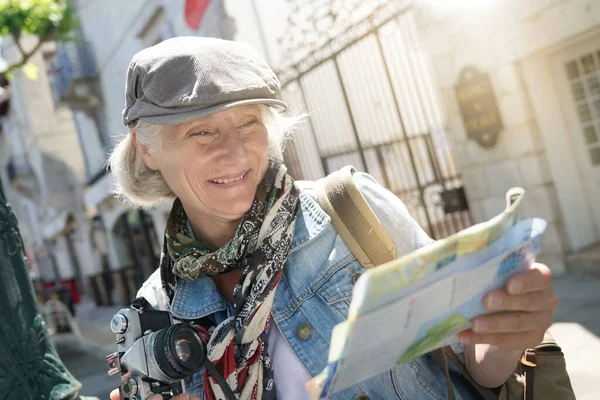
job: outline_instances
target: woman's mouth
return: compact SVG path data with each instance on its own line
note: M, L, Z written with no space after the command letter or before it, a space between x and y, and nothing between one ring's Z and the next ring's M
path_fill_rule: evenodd
M220 179L210 179L209 181L216 184L229 184L234 183L240 181L245 178L248 172L249 171L245 171L244 173L236 177Z

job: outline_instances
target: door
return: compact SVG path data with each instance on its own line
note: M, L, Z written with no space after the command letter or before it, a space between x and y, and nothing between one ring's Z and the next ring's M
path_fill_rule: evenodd
M568 127L568 131L575 154L565 154L564 157L570 157L579 170L583 183L584 193L590 206L596 229L597 237L600 232L600 35L593 39L581 42L564 50L552 57L554 77L557 87L562 111ZM581 194L573 192L574 197Z

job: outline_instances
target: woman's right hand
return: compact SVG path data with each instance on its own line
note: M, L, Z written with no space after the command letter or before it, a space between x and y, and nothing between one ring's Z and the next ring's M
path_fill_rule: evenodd
M200 398L186 394L182 394L175 397L171 398L171 400L200 400ZM120 400L119 389L114 389L110 394L110 400ZM147 400L163 400L162 396L158 395L155 395L151 397Z
M114 389L110 394L110 400L120 400L119 389L117 388L118 389Z

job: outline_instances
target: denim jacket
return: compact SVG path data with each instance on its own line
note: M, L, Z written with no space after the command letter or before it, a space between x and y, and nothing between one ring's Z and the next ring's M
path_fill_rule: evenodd
M312 377L318 374L326 367L332 330L335 325L345 320L352 297L352 291L355 278L365 271L346 245L338 235L328 216L320 207L314 193L314 182L295 182L301 190L299 211L291 247L282 277L277 287L272 312L273 319L295 354ZM331 399L397 399L410 400L447 398L446 380L443 373L427 354L333 395ZM432 241L411 217L401 200L380 185L369 174L357 173L354 178L360 190L394 242L399 257ZM180 280L171 306L167 304L160 282L160 275L156 271L137 293L144 296L156 307L170 310L174 317L181 320L196 319L227 310L227 305L210 278L203 277L193 281ZM202 398L202 373L197 373L187 385L188 393ZM457 376L453 376L456 399L466 399L472 398Z

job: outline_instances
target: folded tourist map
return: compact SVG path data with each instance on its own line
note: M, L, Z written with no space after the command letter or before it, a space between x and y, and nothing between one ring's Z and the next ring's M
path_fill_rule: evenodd
M323 398L438 348L458 342L457 332L470 328L470 319L489 312L483 306L483 297L487 292L504 287L509 277L528 268L536 257L547 224L543 219L533 218L519 221L518 215L525 192L520 187L507 191L507 206L503 212L489 221L475 225L449 237L432 243L398 259L366 271L356 282L347 320L337 325L333 331L327 367L307 384L307 390L313 399Z

